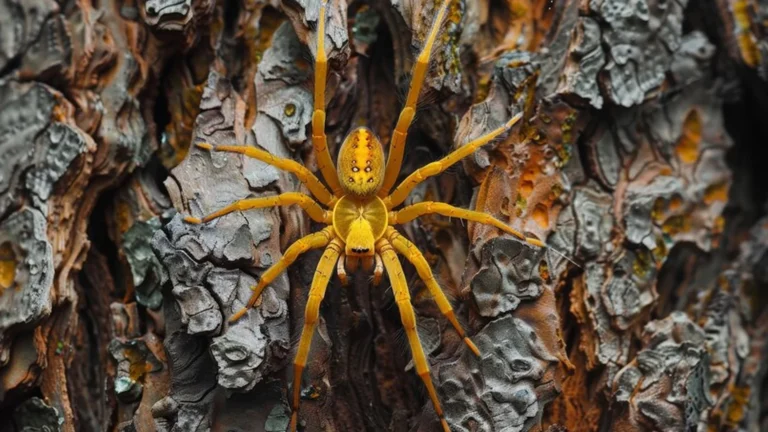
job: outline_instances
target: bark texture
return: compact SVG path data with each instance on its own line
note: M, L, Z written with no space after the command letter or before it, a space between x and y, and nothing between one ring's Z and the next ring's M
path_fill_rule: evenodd
M476 152L458 167L421 185L407 201L436 200L489 213L517 229L547 242L548 248L531 247L488 226L426 216L402 229L423 252L483 356L475 358L440 314L413 268L406 266L423 340L448 421L455 432L572 431L768 431L768 310L768 184L765 118L768 114L768 0L457 0L452 2L408 141L403 173L408 173L523 112L526 119L503 139ZM190 143L247 144L317 167L308 139L319 0L0 0L0 431L285 431L290 415L286 390L308 288L320 254L308 253L266 289L257 307L234 325L226 320L248 300L251 286L291 242L318 228L295 207L234 213L207 225L184 224L181 216L206 214L238 199L303 189L293 177L257 161L193 148ZM437 431L439 424L412 365L389 283L373 288L367 275L357 274L348 288L331 282L302 386L301 425L305 431ZM436 0L330 0L326 29L330 63L327 130L332 154L351 128L367 124L387 143L401 106L411 68L440 2Z

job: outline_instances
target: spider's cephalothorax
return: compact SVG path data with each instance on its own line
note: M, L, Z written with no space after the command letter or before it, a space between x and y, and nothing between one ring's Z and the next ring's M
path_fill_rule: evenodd
M500 127L463 145L442 159L416 170L390 193L400 170L408 129L413 120L418 98L425 76L440 24L444 20L450 0L443 0L421 53L416 60L406 102L393 132L385 164L383 146L368 128L357 128L348 135L341 146L335 168L329 152L325 132L325 85L327 70L327 57L324 49L326 2L321 3L318 21L317 52L315 64L314 110L312 118L312 141L320 172L330 190L304 166L290 159L282 159L254 147L238 146L215 146L204 143L196 144L199 148L210 151L240 153L293 173L307 188L313 196L292 192L269 197L243 199L202 218L186 217L188 223L204 223L235 211L297 204L314 220L327 225L324 229L301 238L287 248L282 258L263 273L246 306L230 316L230 321L237 320L253 307L264 289L301 254L311 249L324 248L310 290L305 313L305 321L294 363L294 379L290 430L296 431L302 373L306 363L313 334L319 318L319 309L334 267L342 283L346 284L348 270L373 268L374 284L378 284L386 269L414 360L415 370L423 381L444 431L451 430L445 418L432 382L428 363L416 330L416 317L410 302L410 294L397 254L402 255L412 263L443 314L474 354L479 355L479 351L467 336L456 318L451 304L439 286L426 260L419 250L393 227L432 213L487 224L536 246L544 246L539 240L527 237L488 214L463 209L439 202L422 202L393 211L403 202L414 187L429 177L437 175L509 129L521 118L520 113Z

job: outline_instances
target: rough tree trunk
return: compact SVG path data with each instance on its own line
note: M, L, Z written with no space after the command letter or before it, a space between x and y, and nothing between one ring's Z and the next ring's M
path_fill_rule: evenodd
M523 111L527 120L502 141L481 149L458 167L418 187L409 201L437 200L493 214L515 228L548 242L548 249L530 247L485 226L428 216L403 229L425 254L484 356L475 359L441 316L411 267L406 267L433 375L453 431L768 431L766 389L768 238L765 118L768 112L768 0L456 0L451 6L417 118L409 136L404 172L409 172ZM289 420L286 385L317 253L305 256L266 290L259 306L234 325L226 320L250 295L249 287L293 240L317 229L297 208L238 213L199 227L182 223L182 215L207 213L239 198L297 190L296 179L258 161L190 149L190 142L243 143L316 167L308 137L319 0L0 0L0 431L206 431L284 431ZM372 288L366 275L357 275L350 287L330 284L302 389L301 421L307 431L438 431L434 412L411 365L389 284ZM438 0L331 0L327 28L331 72L328 81L328 130L332 152L350 128L366 123L387 143L400 108L412 61L434 16Z

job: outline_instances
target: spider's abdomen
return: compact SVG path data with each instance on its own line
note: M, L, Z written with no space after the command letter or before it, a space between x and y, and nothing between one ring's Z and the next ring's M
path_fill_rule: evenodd
M378 190L383 180L385 163L382 145L369 128L359 127L351 132L346 138L340 149L337 163L339 179L342 186L346 193L359 197L373 196Z

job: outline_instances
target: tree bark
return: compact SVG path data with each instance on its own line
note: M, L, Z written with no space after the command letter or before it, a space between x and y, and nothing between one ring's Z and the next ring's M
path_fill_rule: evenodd
M403 232L421 249L482 355L475 358L440 313L412 266L405 267L433 377L452 431L768 431L766 387L768 320L768 185L765 117L768 113L768 0L453 0L443 28L406 146L405 175L523 112L524 121L447 172L420 185L406 202L434 200L489 213L548 247L533 247L487 226L432 216L404 225ZM0 431L285 431L290 417L289 383L308 290L320 253L307 253L266 289L257 307L235 324L227 319L245 304L258 277L298 238L320 228L295 207L238 212L204 225L187 225L182 216L206 214L238 199L304 189L294 177L256 160L199 150L193 143L252 145L317 169L309 137L319 0L277 0L0 0ZM356 273L348 287L331 281L301 388L300 427L307 431L438 431L440 425L412 364L388 280L375 288L366 273ZM352 128L367 124L386 146L406 93L411 69L440 1L329 0L325 39L329 57L327 131L332 155Z

